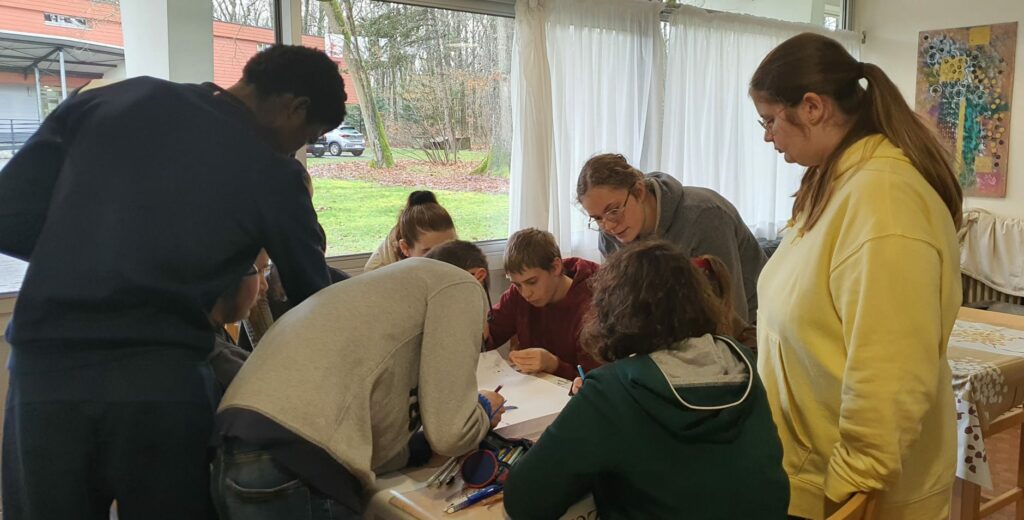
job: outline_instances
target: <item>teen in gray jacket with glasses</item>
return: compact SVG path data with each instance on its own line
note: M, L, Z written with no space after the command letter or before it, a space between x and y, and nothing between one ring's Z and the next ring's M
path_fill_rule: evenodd
M690 257L713 255L722 260L728 268L733 280L733 301L737 315L751 323L756 321L758 276L767 259L757 241L732 204L719 194L710 189L686 186L667 174L655 172L646 175L629 164L621 154L600 154L589 159L582 168L577 185L578 200L590 217L590 227L600 232L600 252L606 257L624 245L640 239L654 238L670 241Z

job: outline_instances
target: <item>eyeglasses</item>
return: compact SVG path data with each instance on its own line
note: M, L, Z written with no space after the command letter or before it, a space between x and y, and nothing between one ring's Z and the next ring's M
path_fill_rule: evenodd
M270 275L273 265L269 264L260 270L255 264L252 264L249 270L244 274L247 276L262 274L262 276L266 277Z
M776 123L778 115L786 109L784 107L778 111L769 119L760 118L757 122L763 129L767 133L774 135L774 127Z
M588 229L601 232L606 222L614 224L621 223L624 217L624 211L632 194L628 191L626 198L622 204L617 207L606 211L600 217L590 217L587 224Z

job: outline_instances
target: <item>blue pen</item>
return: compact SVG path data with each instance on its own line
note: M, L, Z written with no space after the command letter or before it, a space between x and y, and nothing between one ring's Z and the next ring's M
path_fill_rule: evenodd
M502 486L497 484L493 484L474 492L469 495L461 502L450 504L445 510L445 512L451 514L466 508L489 497L493 496L502 491Z
M576 367L581 380L585 379L585 376L581 365L579 363ZM571 385L570 384L570 389L568 394L569 396L573 396L575 394L573 394Z

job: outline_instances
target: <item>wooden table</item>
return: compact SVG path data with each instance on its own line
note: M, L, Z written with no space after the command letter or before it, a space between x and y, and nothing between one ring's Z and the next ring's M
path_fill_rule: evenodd
M1014 488L994 498L983 501L981 488L991 489L992 485L985 442L986 438L1012 428L1020 428L1024 420L1024 411L1020 408L1024 401L1024 317L967 308L962 308L949 343L948 356L952 371L957 410L958 462L952 515L953 519L972 520L982 518L1012 503L1017 503L1018 512L1016 518L1024 520L1024 465L1018 464L1018 481ZM1024 456L1024 434L1019 453Z

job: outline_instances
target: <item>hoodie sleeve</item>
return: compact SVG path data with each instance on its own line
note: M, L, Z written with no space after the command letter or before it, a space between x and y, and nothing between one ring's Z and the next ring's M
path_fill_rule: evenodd
M560 517L567 509L593 491L595 478L606 467L605 454L614 453L614 447L606 446L611 418L601 417L599 382L596 376L588 381L547 429L537 443L513 467L505 484L504 506L509 517L515 520L528 519L550 519Z
M278 268L282 284L290 302L295 306L321 289L330 285L330 277L321 243L323 238L309 192L301 180L305 172L297 161L289 159L282 171L268 172L267 178L279 180L274 184L259 187L263 208L262 215L264 246Z
M33 251L46 219L54 189L65 160L65 129L68 113L78 106L75 97L62 104L49 116L21 149L0 172L0 252L27 261Z
M847 355L842 385L842 398L839 413L839 442L835 443L824 482L825 495L839 504L856 492L884 489L900 477L905 451L920 438L922 420L935 401L940 387L949 388L948 366L944 353L940 290L941 262L936 248L925 242L897 234L868 240L832 270L830 282L835 308L841 319Z
M428 442L437 453L447 456L460 456L476 447L490 429L490 419L478 401L476 373L486 305L482 287L476 281L466 281L448 286L438 291L429 299L424 323L419 378L419 403L424 430Z

